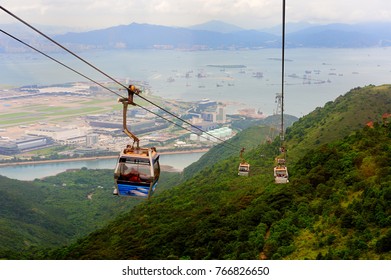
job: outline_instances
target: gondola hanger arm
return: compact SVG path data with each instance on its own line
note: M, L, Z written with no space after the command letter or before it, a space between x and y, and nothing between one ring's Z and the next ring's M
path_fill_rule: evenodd
M139 95L141 91L133 85L129 85L127 89L128 93L128 97L127 98L123 97L118 99L118 102L121 102L123 105L123 132L128 136L134 141L132 147L133 148L135 143L136 145L136 149L139 149L139 138L128 129L127 124L127 109L129 104L134 106L136 105L133 100L135 94Z

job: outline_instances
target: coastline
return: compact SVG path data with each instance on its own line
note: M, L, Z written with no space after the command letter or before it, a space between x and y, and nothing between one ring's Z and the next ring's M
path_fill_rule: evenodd
M111 156L104 156L88 157L74 158L58 159L48 160L30 161L12 162L4 163L0 163L0 167L16 166L25 165L35 165L51 163L67 162L80 161L85 161L105 159L114 159L118 158L118 155L115 155ZM181 154L200 153L209 151L209 149L198 149L196 150L189 150L177 151L159 152L160 155L171 154ZM167 169L171 169L167 166L166 165Z

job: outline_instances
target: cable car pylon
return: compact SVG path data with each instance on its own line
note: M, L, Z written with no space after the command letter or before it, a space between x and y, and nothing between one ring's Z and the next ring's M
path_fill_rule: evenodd
M280 106L281 112L280 140L281 144L280 149L281 156L276 158L276 165L274 168L274 173L275 183L280 184L284 184L289 182L288 177L288 169L286 163L286 150L284 146L284 142L285 138L284 133L284 94L285 72L285 0L283 0L282 3L282 63L281 86L281 95L277 94L276 100Z

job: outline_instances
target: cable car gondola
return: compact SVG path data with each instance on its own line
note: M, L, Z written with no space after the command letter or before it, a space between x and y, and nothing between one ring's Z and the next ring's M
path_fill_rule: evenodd
M288 172L287 166L285 164L285 159L283 159L279 158L278 160L277 158L277 164L274 168L274 173L275 183L278 184L285 184L289 182L288 177L289 177Z
M249 176L250 168L250 164L246 163L240 163L238 170L238 175L241 176Z
M250 164L244 161L243 156L244 148L242 148L240 152L240 155L241 161L239 165L238 171L238 175L241 176L249 176L250 168Z
M148 148L139 148L139 139L132 133L128 130L126 120L128 104L135 105L133 102L133 95L141 93L138 89L131 85L128 87L128 98L120 98L119 100L123 105L123 125L124 133L134 140L133 144L128 146L120 153L114 173L115 187L113 194L123 196L146 198L150 198L154 192L159 178L160 172L159 155L154 147Z
M125 196L149 198L154 193L160 173L159 156L154 148L126 148L120 154L117 165L115 169L114 176L116 183L116 195Z

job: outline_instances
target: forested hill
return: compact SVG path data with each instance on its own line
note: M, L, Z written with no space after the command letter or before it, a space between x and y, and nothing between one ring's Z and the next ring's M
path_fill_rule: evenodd
M245 147L246 151L250 151L260 145L266 143L267 140L275 137L279 133L277 128L279 125L281 116L273 115L261 120L240 120L236 121L232 124L235 128L243 131L231 138L228 145L217 145L210 149L208 153L204 154L198 161L185 168L183 175L184 179L189 179L202 170L207 166L211 166L217 162L229 158L236 158L238 161L240 157L240 148ZM299 118L289 115L284 116L284 121L287 127L290 127Z
M113 182L113 170L84 170L64 172L58 175L31 182L15 180L0 176L0 258L18 258L20 253L42 247L60 246L87 234L105 224L118 214L129 211L137 202L127 202L116 200L112 198Z
M361 128L371 122L382 122L382 115L386 113L390 113L391 103L391 85L375 86L371 85L362 88L358 87L339 97L335 101L326 103L324 107L315 109L314 111L304 117L286 130L287 149L289 150L290 160L296 160L301 158L301 154L305 153L309 149L317 147L325 143L340 139L350 134L351 132Z
M136 205L142 202L141 200L112 196L114 182L112 170L92 170L83 168L79 170L70 170L60 174L42 179L37 179L32 182L15 180L0 176L0 223L1 227L0 242L0 259L4 258L13 259L26 258L39 248L51 248L68 244L98 228L103 226L116 217L127 212ZM192 171L196 172L206 165L209 165L219 160L235 155L235 161L239 161L239 150L241 146L254 147L265 141L270 129L264 125L254 126L234 137L234 142L237 147L229 150L216 146L211 152L213 156L212 163L201 161L182 174L169 172L161 172L159 186L154 196L158 196L162 192L175 186L186 177L185 173L190 177ZM267 122L272 121L268 117Z
M287 145L294 155L289 157L290 184L274 185L272 173L274 158L278 153L280 144L277 140L270 144L262 144L246 153L246 158L251 164L251 177L237 177L238 157L227 158L213 165L206 166L194 177L138 206L105 227L92 233L71 246L44 252L34 258L65 259L391 259L391 168L389 162L391 154L391 129L389 124L381 119L381 110L376 101L379 95L387 105L391 102L390 86L358 88L297 122L287 134ZM349 130L332 123L344 120L349 114L358 116L364 112L367 120L379 121L368 127L357 118ZM307 141L312 145L295 152L301 141ZM324 136L318 141L310 132L320 130ZM299 142L296 137L300 126L305 128ZM349 104L342 110L339 104Z

